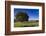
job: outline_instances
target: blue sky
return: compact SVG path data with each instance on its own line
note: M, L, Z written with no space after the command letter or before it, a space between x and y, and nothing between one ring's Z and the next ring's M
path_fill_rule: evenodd
M15 14L21 11L22 11L28 14L29 18L28 20L38 20L39 18L39 9L26 9L14 8L14 15L17 15Z

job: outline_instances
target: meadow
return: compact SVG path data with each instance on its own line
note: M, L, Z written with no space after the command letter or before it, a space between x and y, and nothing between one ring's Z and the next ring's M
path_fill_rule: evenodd
M14 22L14 27L35 27L39 25L39 21L35 20L36 21L32 20L34 21L30 21L18 22Z

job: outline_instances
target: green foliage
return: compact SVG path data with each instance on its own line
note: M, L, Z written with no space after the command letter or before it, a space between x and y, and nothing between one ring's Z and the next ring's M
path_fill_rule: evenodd
M26 14L28 13L20 12L15 15L17 16L15 16L17 21L28 21L29 16Z
M39 25L39 22L27 21L23 22L15 22L14 27L34 27Z

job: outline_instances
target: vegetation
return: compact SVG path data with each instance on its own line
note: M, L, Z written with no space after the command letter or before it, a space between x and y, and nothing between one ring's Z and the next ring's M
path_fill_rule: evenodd
M39 25L39 21L38 20L34 20L28 21L29 16L26 14L28 13L20 12L18 13L17 13L15 17L17 18L15 19L14 20L14 27L34 27Z
M16 21L21 21L19 22L28 21L29 16L26 14L28 13L20 12L18 13L17 13L15 17L16 17Z
M14 27L34 27L39 25L39 22L35 21L26 21L24 22L15 22Z

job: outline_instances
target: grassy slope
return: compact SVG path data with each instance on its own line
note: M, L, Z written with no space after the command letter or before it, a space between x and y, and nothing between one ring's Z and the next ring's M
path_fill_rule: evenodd
M15 22L14 27L33 27L38 26L39 23L37 22L33 22L30 21L26 22Z

